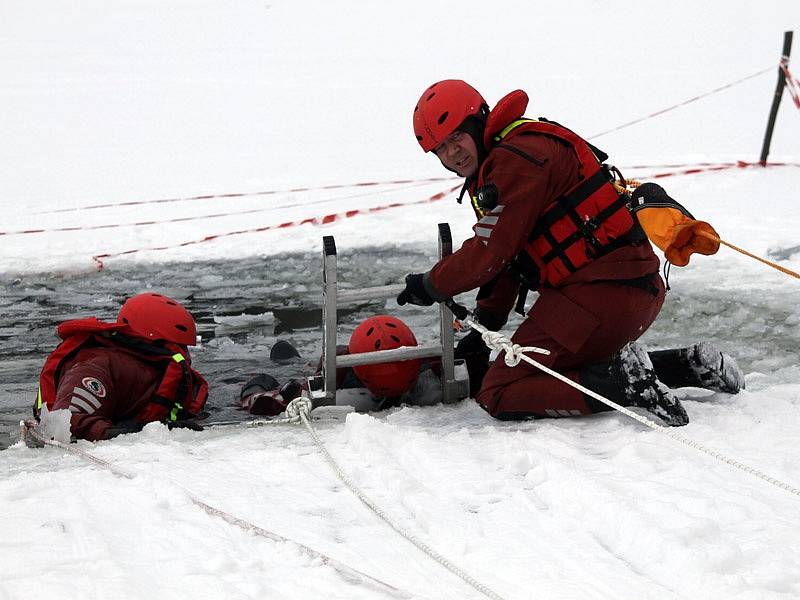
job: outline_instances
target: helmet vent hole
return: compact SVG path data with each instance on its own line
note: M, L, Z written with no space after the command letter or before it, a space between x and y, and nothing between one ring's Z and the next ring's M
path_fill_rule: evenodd
M175 324L176 329L181 330L179 331L187 332L188 330L185 326L177 324L176 326Z
M401 343L400 338L394 335L390 335L390 338L394 341L399 344Z
M374 328L372 327L370 327L366 333L367 337L368 336L372 335Z
M432 92L426 99L426 101L430 101L436 94L436 92Z
M381 339L377 339L374 345L375 349L376 350L380 349L381 343Z
M416 136L417 140L421 142L424 139L420 136L418 135Z
M391 328L397 328L397 326L395 323L389 322L385 322L384 325Z
M174 306L178 305L176 303L171 301L167 301L166 304L173 306Z
M441 125L443 124L448 117L449 113L450 112L445 111L439 118L438 120L438 124Z

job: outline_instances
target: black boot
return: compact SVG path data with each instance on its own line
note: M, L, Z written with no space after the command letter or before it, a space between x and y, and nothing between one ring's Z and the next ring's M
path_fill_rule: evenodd
M252 377L245 383L240 391L240 399L253 394L271 391L276 389L281 385L272 375L261 373Z
M659 379L671 388L684 387L699 387L725 393L734 394L745 388L744 375L733 357L722 352L711 343L703 342L686 348L651 352L649 355Z
M607 363L601 363L585 367L581 372L581 383L586 387L623 406L635 406L644 408L657 416L669 426L685 426L689 421L688 415L679 400L673 396L668 387L658 379L646 351L641 345L633 342L627 345ZM586 395L586 401L593 413L610 409L595 398Z
M453 354L455 359L464 359L467 370L469 379L470 395L474 398L481 386L484 378L489 368L490 351L484 343L480 334L477 330L472 330L463 338L458 343Z

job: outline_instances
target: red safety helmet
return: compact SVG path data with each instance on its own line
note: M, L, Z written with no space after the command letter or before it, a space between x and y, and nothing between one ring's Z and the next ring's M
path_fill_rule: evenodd
M136 295L128 299L121 308L117 318L117 323L126 326L121 332L152 341L162 340L188 346L196 344L196 327L194 319L188 311L178 302L161 294L149 292Z
M488 109L487 103L478 91L462 80L443 80L432 85L423 93L414 110L413 123L417 140L424 151L428 152L444 141L447 137L457 129L468 116L478 114Z
M398 318L386 315L377 315L364 320L353 332L350 339L348 349L351 354L398 348L402 346L417 346L416 338L406 324ZM421 359L356 366L353 367L354 372L371 393L378 397L390 397L399 396L413 388L418 378L421 365Z

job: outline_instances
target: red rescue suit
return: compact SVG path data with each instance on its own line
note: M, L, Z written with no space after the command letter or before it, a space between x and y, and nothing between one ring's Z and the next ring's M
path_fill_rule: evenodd
M658 274L659 261L645 237L629 236L627 208L606 232L594 229L609 242L586 252L589 242L569 249L570 254L579 248L586 260L574 269L564 268L564 261L543 259L548 247L557 246L560 238L545 244L542 223L559 209L560 203L601 169L585 140L553 123L519 126L504 136L502 130L521 117L528 103L524 92L514 92L499 102L487 119L485 145L488 152L475 181L468 182L469 193L479 201L481 192L491 191L495 196L494 207L477 213L480 219L474 228L476 234L457 251L438 262L429 273L430 282L440 296L449 297L490 283L491 292L478 295L480 311L504 318L512 308L518 290L520 269L527 281L538 267L538 282L527 282L539 288L539 297L512 338L519 345L544 347L552 353L547 356L536 355L537 360L579 382L581 366L607 360L628 342L636 339L652 324L664 300L664 286ZM592 412L582 393L525 363L512 368L499 359L492 364L476 397L480 405L497 418L517 418L527 416L567 416ZM604 193L613 194L606 206L612 206L617 195L609 184ZM531 259L519 269L518 265L527 255ZM607 236L614 227L618 236ZM569 232L581 231L576 225Z
M91 441L106 439L111 428L124 421L142 424L154 421L183 419L201 412L207 399L208 387L204 378L190 366L191 359L185 347L166 342L158 345L124 335L119 331L125 327L92 318L63 322L58 328L58 335L64 340L48 358L41 372L39 390L34 407L34 416L39 416L42 406L46 405L49 411L67 409L71 411L71 431L73 436Z

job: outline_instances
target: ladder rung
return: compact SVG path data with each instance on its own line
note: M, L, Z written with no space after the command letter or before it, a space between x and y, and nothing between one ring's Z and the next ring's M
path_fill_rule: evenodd
M337 356L336 359L336 367L350 367L354 366L398 361L441 356L442 352L441 346L437 345L431 345L429 346L406 346L394 349Z

